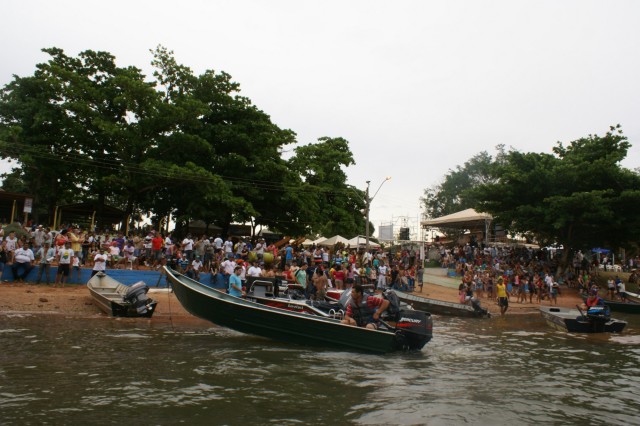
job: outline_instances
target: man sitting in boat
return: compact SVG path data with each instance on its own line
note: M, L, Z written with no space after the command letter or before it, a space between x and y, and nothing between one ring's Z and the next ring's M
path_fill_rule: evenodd
M351 290L351 296L346 311L345 317L342 321L343 324L364 327L371 329L377 329L378 327L380 316L389 306L389 300L374 296L364 296L362 286L356 283Z
M604 301L598 294L598 290L594 288L590 290L590 294L589 295L585 301L584 306L585 310L595 306L603 306L605 305Z

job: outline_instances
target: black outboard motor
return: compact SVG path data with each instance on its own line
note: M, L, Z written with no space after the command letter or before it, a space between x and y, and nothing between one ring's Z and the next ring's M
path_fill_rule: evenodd
M401 349L407 349L418 350L431 340L433 325L431 314L422 311L414 310L401 310L398 315L395 334L397 347Z
M146 314L149 308L150 300L147 296L147 292L149 291L149 287L143 282L141 281L132 285L128 290L124 297L124 301L130 303L140 316Z

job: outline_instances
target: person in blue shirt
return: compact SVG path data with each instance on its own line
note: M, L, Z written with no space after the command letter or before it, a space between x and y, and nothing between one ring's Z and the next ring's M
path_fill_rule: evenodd
M245 293L242 288L242 284L240 276L242 270L242 266L236 266L233 275L230 276L229 281L228 293L233 296L238 297L242 297Z
M291 263L293 260L293 247L291 247L288 243L285 248L285 258L286 264L291 265Z

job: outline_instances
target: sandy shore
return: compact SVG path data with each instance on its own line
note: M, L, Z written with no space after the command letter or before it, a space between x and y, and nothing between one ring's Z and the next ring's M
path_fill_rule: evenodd
M52 286L27 284L8 282L1 282L0 287L0 315L18 313L62 314L70 316L80 316L85 317L98 316L106 316L94 304L88 290L85 285L67 285L63 288L53 288ZM188 322L197 320L184 310L174 294L163 290L151 289L151 296L158 301L157 310L152 320L161 320L165 317L171 317L172 321L183 321ZM438 285L426 283L422 292L415 292L416 295L445 301L458 302L458 290ZM511 300L507 315L530 313L537 313L540 305L536 303L517 303L514 296ZM582 302L575 289L563 289L558 299L558 306L570 308ZM495 302L485 298L481 300L482 306L488 308L492 315L499 315L499 308ZM542 304L548 305L549 301Z

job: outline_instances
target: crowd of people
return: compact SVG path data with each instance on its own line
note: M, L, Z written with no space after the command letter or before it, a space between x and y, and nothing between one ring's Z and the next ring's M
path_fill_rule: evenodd
M575 253L571 265L559 275L558 272L560 252L522 247L481 247L476 244L458 245L451 249L440 246L440 258L441 266L448 269L461 278L459 293L460 303L469 303L473 298L496 300L500 306L502 315L507 311L510 302L521 303L541 303L545 301L555 305L562 288L576 288L580 295L588 295L595 290L599 290L597 278L598 272L598 261L592 263L579 250ZM624 284L620 278L609 279L607 290L611 299L624 297ZM637 264L638 258L633 258L629 265Z
M391 287L411 291L417 285L422 287L422 273L414 250L399 250L392 255L380 249L351 248L339 245L333 247L305 246L293 242L282 244L267 241L263 238L244 238L200 235L177 238L174 234L151 229L132 231L126 235L119 231L93 232L74 225L66 225L55 231L41 225L33 225L6 232L1 231L0 270L6 266L11 267L15 281L22 282L33 268L38 267L36 283L44 282L62 286L71 279L80 282L80 268L91 268L93 274L110 269L158 269L167 264L198 280L202 273L210 273L213 281L223 279L225 287L238 266L241 282L248 276L278 276L309 288L310 293L322 292L331 287L344 289L356 284L368 285L381 290ZM52 279L50 275L51 265L58 265L57 275Z
M415 249L396 250L392 253L376 248L368 250L337 245L333 247L305 246L292 242L281 244L267 241L263 238L244 238L200 235L177 238L174 234L151 229L132 231L126 235L119 231L92 232L70 224L54 232L41 224L8 231L0 230L0 270L9 265L16 281L23 281L33 268L38 267L36 282L64 286L71 278L80 283L80 268L91 268L93 274L110 269L159 269L166 264L199 281L203 272L211 275L212 284L226 288L234 281L233 291L243 291L247 276L278 277L303 287L307 296L322 298L328 288L346 289L358 285L383 291L389 288L412 291L417 287L422 288L423 270ZM598 261L589 261L579 250L574 254L572 264L559 277L557 273L559 252L521 247L482 247L477 244L465 244L450 249L439 246L441 266L460 277L459 296L461 304L484 298L497 301L504 315L510 303L541 303L545 301L555 305L563 287L576 287L580 294L589 295L597 286ZM624 283L617 277L608 281L606 290L610 298L624 298ZM56 276L52 279L50 270L53 263L58 265ZM628 261L630 267L640 264L638 257Z

